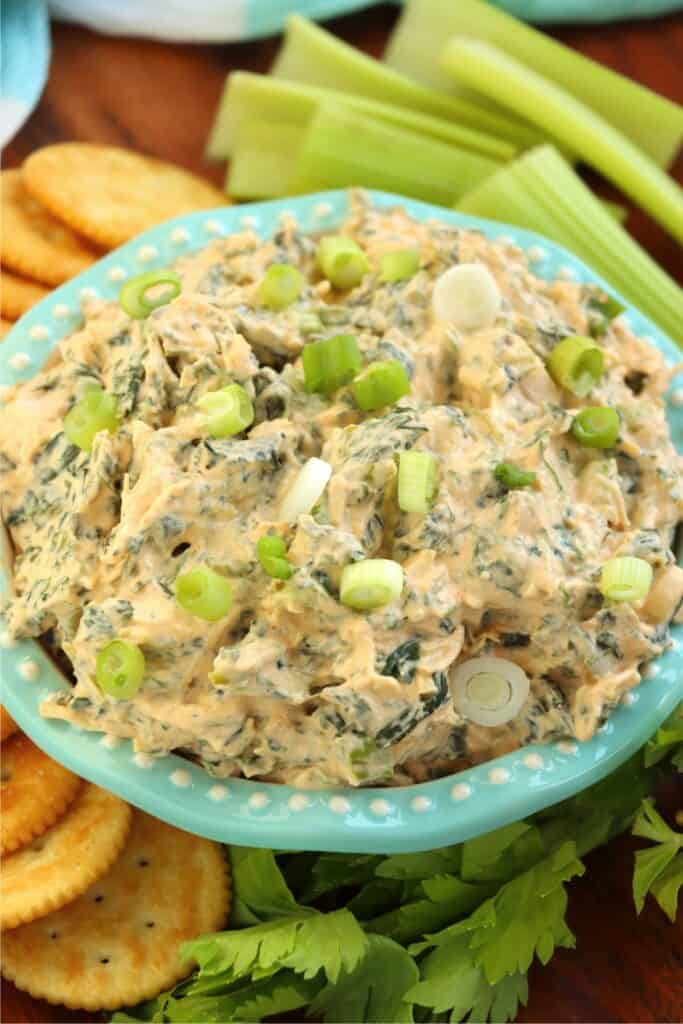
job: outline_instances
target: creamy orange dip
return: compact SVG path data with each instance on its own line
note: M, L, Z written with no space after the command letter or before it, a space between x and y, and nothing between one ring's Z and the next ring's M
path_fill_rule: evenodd
M643 663L661 653L683 594L683 571L676 567L671 545L683 506L681 463L670 438L661 397L668 375L661 355L620 319L601 324L594 286L535 278L519 247L435 221L419 224L400 209L374 211L358 193L340 233L357 240L371 269L351 291L335 291L316 268L316 244L290 220L266 243L250 230L219 240L175 264L183 282L180 296L138 321L114 302L88 301L83 326L61 342L54 364L12 391L0 413L1 514L14 547L13 595L5 610L11 635L41 638L72 674L74 684L45 702L42 714L133 740L136 749L158 755L180 749L218 776L241 775L305 786L407 782L439 776L523 745L562 737L589 738L626 691L639 682ZM410 377L410 394L381 411L361 413L347 384L328 397L304 391L301 352L305 344L342 333L355 335L364 362L399 359ZM531 688L519 714L501 726L477 726L457 703L450 682L456 667L477 656L503 658L524 670ZM465 262L488 267L501 293L500 309L491 324L465 332L434 317L433 286L446 269ZM341 604L338 587L344 566L369 557L400 562L405 580L400 598L370 612ZM545 364L556 343L576 333L597 336L606 370L585 400L557 387ZM212 623L188 613L174 597L175 577L197 566L208 566L230 579L234 597L228 615ZM222 441L208 436L196 403L205 392L239 383L253 399L256 420L245 433ZM90 454L70 443L62 430L66 413L94 382L117 399L119 429L98 434ZM132 699L114 699L96 683L96 656L114 636L135 644L145 653L145 679ZM397 457L407 449L431 453L437 466L437 493L425 514L402 512L397 503ZM644 559L654 570L649 595L637 603L610 603L597 587L605 562L622 554ZM302 465L313 455L327 461L333 473L320 502L292 524L278 512ZM278 261L299 267L306 282L297 300L279 313L259 306L255 293L267 268ZM597 450L579 445L569 428L585 405L608 405L619 413L619 436L612 448ZM293 575L285 581L269 578L256 558L257 539L270 531L285 540ZM419 251L420 269L408 279L387 284L377 273L384 253L407 246ZM492 474L503 460L536 473L534 486L506 490Z

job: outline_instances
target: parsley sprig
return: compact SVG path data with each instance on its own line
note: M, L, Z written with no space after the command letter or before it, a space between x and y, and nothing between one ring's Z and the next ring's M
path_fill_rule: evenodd
M424 853L389 856L275 852L231 847L234 901L230 930L184 944L180 956L194 959L199 967L189 979L129 1014L117 1013L114 1021L203 1022L260 1021L266 1017L299 1010L319 1020L409 1024L416 1021L507 1022L528 999L527 973L534 960L546 965L558 947L572 948L575 940L566 922L569 883L584 872L582 856L632 825L634 833L656 844L636 853L634 895L639 912L649 891L673 921L683 876L683 835L670 828L648 799L662 764L683 765L683 709L679 709L640 753L595 786L534 816L458 845Z

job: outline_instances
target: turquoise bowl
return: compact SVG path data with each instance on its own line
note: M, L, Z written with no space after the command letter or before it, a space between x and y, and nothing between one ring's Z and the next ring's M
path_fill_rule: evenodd
M50 693L67 684L35 641L11 642L0 622L1 700L27 734L45 751L72 770L160 818L189 831L226 842L274 848L386 853L418 851L461 841L524 817L576 793L611 772L644 742L683 697L683 626L674 627L670 650L645 669L645 680L627 696L589 743L563 742L530 746L452 776L422 784L393 789L340 789L301 791L288 786L236 779L218 782L199 767L175 754L156 760L134 752L130 743L40 717L40 702ZM347 193L336 191L291 199L232 207L180 217L147 231L54 292L24 316L0 344L0 387L28 379L37 372L56 343L80 324L79 300L88 289L105 298L115 299L124 279L143 270L163 266L219 236L250 226L265 238L272 234L284 212L294 213L304 231L333 229L348 211ZM534 271L544 278L562 276L605 284L575 257L541 237L510 226L485 221L384 193L369 193L377 208L400 204L420 222L435 216L450 224L476 229L492 240L505 235L526 251ZM637 333L648 337L673 365L681 354L656 326L628 306L626 315ZM670 393L669 420L678 449L683 450L683 409Z

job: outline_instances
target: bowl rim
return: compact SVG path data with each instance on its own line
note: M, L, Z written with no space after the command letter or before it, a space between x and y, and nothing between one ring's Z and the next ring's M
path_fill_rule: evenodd
M36 640L11 641L0 622L0 692L3 703L24 731L51 756L85 778L120 795L129 802L177 826L219 841L266 847L369 853L417 852L465 840L529 815L568 797L604 777L637 750L683 698L683 626L672 626L673 645L644 673L652 677L629 693L591 740L583 744L572 740L530 745L453 775L403 787L305 789L238 778L215 779L199 766L174 753L157 760L133 751L131 742L83 730L59 720L40 718L39 702L64 681ZM335 228L348 210L348 190L333 191L234 206L180 216L145 231L51 293L18 321L0 345L0 387L33 376L56 343L79 325L78 307L85 288L112 299L129 273L160 267L225 235L252 226L263 238L272 234L283 215L292 213L307 233ZM438 219L454 225L481 231L488 239L507 239L525 250L538 276L563 276L593 282L615 294L615 290L568 251L540 235L503 223L488 221L389 193L365 190L378 209L399 205L418 220ZM678 350L662 332L620 296L632 327L652 341L672 364L678 360ZM671 403L668 411L677 449L683 449L683 410ZM7 590L7 574L0 572L0 586Z

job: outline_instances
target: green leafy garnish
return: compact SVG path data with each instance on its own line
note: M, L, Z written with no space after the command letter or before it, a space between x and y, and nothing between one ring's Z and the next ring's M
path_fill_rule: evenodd
M636 853L633 883L633 894L637 912L642 911L647 893L651 893L662 909L674 923L676 916L679 889L683 886L683 833L674 831L657 812L651 799L645 799L633 827L634 835L652 840L656 845Z

